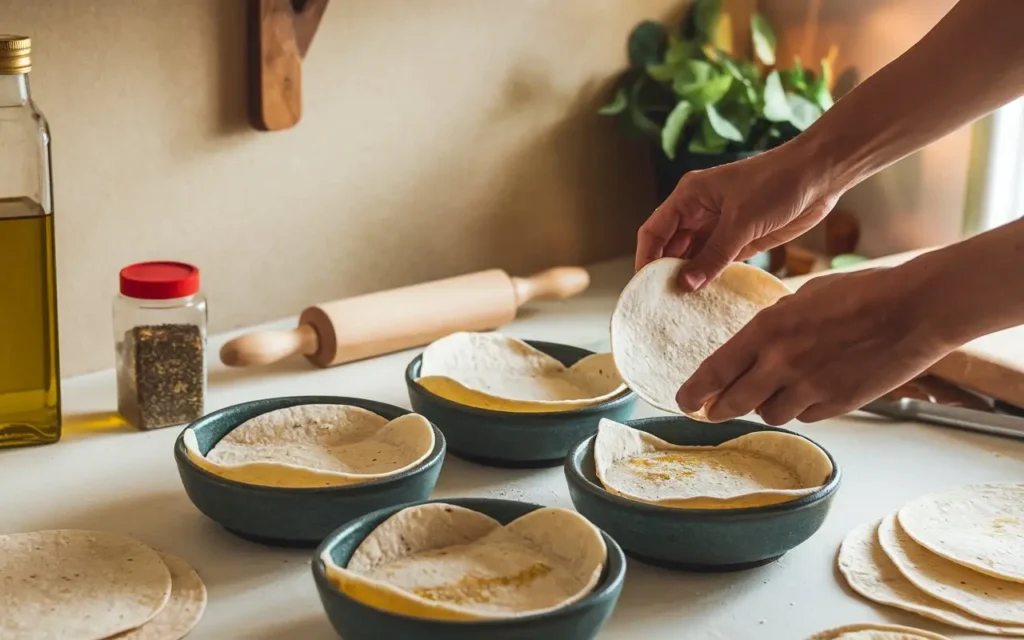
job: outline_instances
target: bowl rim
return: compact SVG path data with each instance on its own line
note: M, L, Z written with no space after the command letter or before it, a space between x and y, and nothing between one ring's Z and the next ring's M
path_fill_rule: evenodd
M418 376L423 357L422 351L412 359L405 369L405 380L407 386L428 398L434 403L463 413L485 417L515 418L517 420L527 420L533 417L585 416L606 412L637 399L636 393L626 386L622 392L598 404L550 412L517 412L479 408L461 404L435 394L418 383ZM544 347L553 347L574 349L584 353L583 357L597 353L587 349L563 343L525 339L520 339L550 356L551 354Z
M670 507L647 503L615 495L588 479L576 463L577 459L582 459L588 451L593 449L596 441L596 434L585 437L568 451L563 467L568 481L599 499L628 509L660 515L674 515L690 518L705 518L772 515L800 510L823 500L837 491L841 481L842 473L840 467L830 452L816 441L800 433L783 428L740 419L720 423L757 427L747 433L759 431L773 431L798 436L812 443L824 452L833 466L833 472L819 490L790 501L754 507L739 507L720 509L702 509ZM627 426L640 429L646 424L685 421L701 425L708 424L683 416L655 416L624 421Z
M377 517L392 515L406 508L427 504L444 503L473 509L473 505L482 502L512 504L532 508L527 513L549 506L531 502L482 497L453 497L449 498L432 498L382 508L350 520L333 531L319 544L314 552L311 564L315 583L333 596L345 599L359 606L374 610L382 614L414 623L424 623L468 627L492 628L546 620L556 620L571 616L613 596L623 588L627 571L627 562L625 554L619 545L609 534L592 523L600 532L606 545L607 555L604 569L601 578L593 590L577 601L554 610L513 618L477 620L444 620L412 616L374 607L354 599L337 589L326 576L325 564L321 557L325 551L331 548L353 528L360 526L362 521ZM611 568L613 556L618 570L613 575Z
M308 495L322 493L354 492L402 481L426 471L442 461L447 451L447 443L441 430L431 421L427 419L434 433L435 440L433 448L426 458L414 466L399 473L382 478L355 484L321 487L278 487L245 483L215 475L199 466L188 457L183 441L184 435L187 430L214 420L224 413L245 406L260 403L275 404L280 401L311 400L269 409L260 415L282 408L312 404L336 404L347 405L374 411L368 404L399 412L399 417L415 412L395 405L367 399L344 396L317 395L313 396L281 396L252 400L227 406L205 415L185 426L174 441L174 456L179 468L183 466L213 482L230 487L283 495Z

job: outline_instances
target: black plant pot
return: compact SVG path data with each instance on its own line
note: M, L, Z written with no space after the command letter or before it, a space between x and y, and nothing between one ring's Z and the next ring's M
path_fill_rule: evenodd
M672 192L681 178L689 171L707 169L757 155L761 151L731 152L717 154L684 152L678 154L674 160L667 157L659 146L652 145L652 152L656 183L657 195L659 203L665 200Z

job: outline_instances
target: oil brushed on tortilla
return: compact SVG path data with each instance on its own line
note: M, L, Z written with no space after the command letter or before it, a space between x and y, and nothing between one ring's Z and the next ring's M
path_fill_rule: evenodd
M157 552L140 542L124 536L98 531L70 530L48 530L0 536L0 637L12 640L102 639L142 625L153 619L168 601L173 579Z
M760 311L791 292L781 281L765 271L742 263L730 264L719 278L698 292L685 292L677 286L678 273L686 261L675 258L662 258L647 265L634 276L621 293L611 319L611 344L615 363L627 386L654 407L676 414L682 413L675 400L679 387L694 374L701 364ZM706 421L705 407L689 417Z
M562 411L598 404L625 392L625 386L610 354L592 354L567 367L558 360L520 340L497 333L478 333L458 332L436 341L424 350L418 384L435 394L463 405L499 411L533 413Z
M878 529L878 539L883 550L904 577L922 591L963 611L983 619L1010 625L1024 625L1024 584L1002 580L980 573L936 555L918 544L903 530L895 516L891 515L883 520Z
M898 625L893 625L865 623L847 625L820 632L812 636L806 640L950 640L946 637L929 631Z
M685 446L669 443L649 433L602 418L595 441L595 471L601 483L609 492L631 499L667 507L688 508L732 508L760 506L789 501L819 490L833 473L833 466L827 454L811 442L796 435L772 431L760 431L744 435L715 446Z
M582 599L595 588L607 559L607 549L599 531L579 514L563 509L541 508L504 525L484 514L449 504L433 503L403 509L383 522L358 546L345 568L335 564L327 551L321 556L329 580L345 594L370 606L416 617L452 620L471 620L513 618L555 610Z
M877 536L879 521L863 524L850 531L842 541L837 558L838 569L852 590L867 599L876 603L904 610L963 629L993 635L1024 636L1024 626L1000 625L971 615L920 590L903 575L882 549Z
M414 467L430 455L435 443L434 430L427 419L417 414L407 414L390 421L370 411L354 406L325 404L321 405L302 405L272 411L252 418L226 434L205 456L200 452L197 439L192 429L186 429L183 439L189 458L203 469L230 480L266 486L309 488L358 484L390 476Z
M913 500L900 509L898 516L899 524L913 540L933 553L971 569L1002 580L1024 582L1024 484L992 483L965 486L946 492L927 495Z
M171 578L171 589L170 596L166 604L153 619L140 627L113 637L111 640L179 640L187 635L196 625L204 613L207 602L207 590L201 578L191 566L182 559L167 553L160 553L161 558L169 570Z

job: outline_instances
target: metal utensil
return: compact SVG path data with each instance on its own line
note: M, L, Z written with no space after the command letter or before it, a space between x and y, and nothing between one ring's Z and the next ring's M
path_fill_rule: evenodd
M903 398L896 400L880 399L867 404L861 409L865 412L901 420L915 420L954 428L1019 439L1024 439L1024 418L1011 415L981 411L953 406L938 404L912 398Z

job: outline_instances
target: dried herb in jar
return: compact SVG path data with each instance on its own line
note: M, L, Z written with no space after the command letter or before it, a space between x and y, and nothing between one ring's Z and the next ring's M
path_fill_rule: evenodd
M205 356L205 340L200 327L189 324L159 324L134 327L127 332L120 347L122 387L119 391L119 411L127 420L139 429L153 429L190 422L203 416L206 381Z

